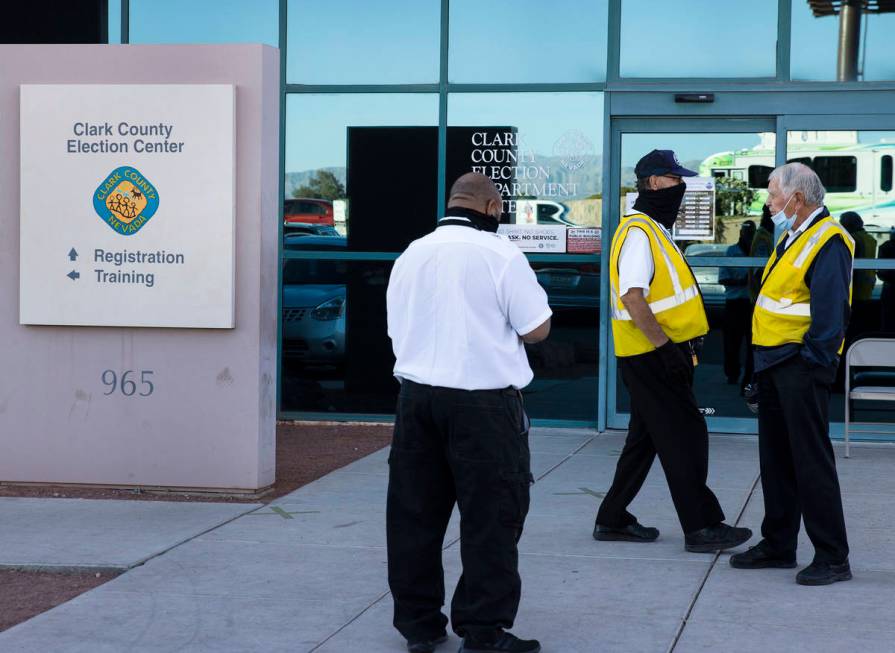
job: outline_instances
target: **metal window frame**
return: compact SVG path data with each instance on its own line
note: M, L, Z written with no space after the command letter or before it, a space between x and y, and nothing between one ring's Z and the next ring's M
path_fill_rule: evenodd
M880 91L895 92L895 82L819 82L791 80L791 46L792 0L778 0L776 58L776 76L763 78L625 78L620 76L621 12L623 0L609 0L607 7L606 62L605 81L578 83L455 83L449 82L450 0L441 0L438 81L426 84L306 85L287 82L288 0L279 0L280 94L279 211L282 216L285 184L286 100L290 94L367 93L438 93L438 210L443 213L446 190L446 146L449 96L454 93L603 92L603 162L618 154L619 142L614 142L613 119L624 116L714 119L725 115L723 106L670 104L670 93L694 91L720 93L719 105L736 103L740 115L776 116L777 143L786 143L786 132L801 125L816 125L812 129L858 128L872 120L878 126L882 114L892 113L880 99ZM598 401L596 422L569 420L534 420L535 425L596 427L601 430L609 427L608 408L614 406L615 378L607 373L613 360L609 347L608 301L604 286L600 299L600 321L598 337ZM277 340L277 414L279 419L318 419L390 421L394 416L351 413L318 413L281 410L282 344L282 314L278 309ZM399 254L389 252L341 252L289 251L282 248L282 227L280 223L278 294L282 297L282 261L295 258L372 261L395 260ZM608 260L598 255L529 255L529 261L544 263L601 263L602 283L607 283ZM121 44L130 43L129 24L130 0L109 0L121 2ZM604 207L615 174L611 166L604 165L602 180ZM856 261L855 268L889 268L890 263ZM727 431L730 425L718 417L711 423L716 430ZM777 147L777 165L785 163L785 148ZM705 257L699 263L724 265L726 261ZM852 113L859 106L861 114Z

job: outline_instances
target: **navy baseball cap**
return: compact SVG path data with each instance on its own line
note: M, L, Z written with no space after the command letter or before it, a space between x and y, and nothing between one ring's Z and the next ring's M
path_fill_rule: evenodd
M672 150L654 150L649 153L640 159L635 168L635 175L639 179L647 178L653 175L660 176L669 174L684 177L689 177L698 176L697 172L688 169L681 166L676 156Z

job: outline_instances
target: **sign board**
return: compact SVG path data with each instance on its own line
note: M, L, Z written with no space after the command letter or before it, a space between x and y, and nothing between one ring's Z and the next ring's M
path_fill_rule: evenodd
M567 231L567 253L583 254L598 253L602 252L602 244L601 240L602 232L601 228L569 228Z
M676 222L673 229L673 239L678 240L714 240L715 214L715 183L713 179L702 177L684 177L687 187ZM633 206L638 196L637 192L628 192L625 197L626 214L634 211Z
M499 224L498 233L507 237L523 251L538 253L566 253L566 227L562 225L533 225Z
M687 188L678 217L673 229L673 239L678 240L714 240L715 226L715 182L712 178L696 177L684 178Z
M46 325L212 328L234 328L235 89L230 84L111 84L27 85L20 86L20 324Z

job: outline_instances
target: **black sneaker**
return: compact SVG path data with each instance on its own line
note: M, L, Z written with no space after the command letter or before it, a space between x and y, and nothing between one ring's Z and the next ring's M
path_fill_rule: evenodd
M702 529L685 535L685 548L687 552L706 553L712 553L736 547L749 540L752 536L752 531L747 528L732 527L724 523Z
M540 643L536 640L523 640L518 638L510 633L499 630L494 638L486 641L465 636L458 653L539 653L541 649Z
M446 633L434 639L428 640L423 640L407 641L407 648L410 653L433 653L438 645L445 643L448 639Z
M764 539L761 542L744 552L735 554L730 557L730 565L735 568L740 569L750 569L781 568L788 569L797 567L796 556L794 552L789 554L781 555L771 551Z
M823 562L814 562L810 565L798 573L796 577L796 582L801 585L817 586L824 585L828 585L836 582L852 580L852 574L847 560L841 564L834 564Z
M636 522L621 528L614 528L595 524L593 534L594 540L605 541L648 542L654 541L659 537L660 533L658 529L650 527L646 527Z

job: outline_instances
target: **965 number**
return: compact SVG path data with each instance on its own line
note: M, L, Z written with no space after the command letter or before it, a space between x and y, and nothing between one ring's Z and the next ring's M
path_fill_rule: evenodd
M153 374L152 370L135 371L131 370L124 371L119 377L115 370L107 369L102 374L102 383L110 390L103 394L107 396L114 394L117 391L126 397L130 397L136 395L143 397L147 397L154 393L154 386L151 380ZM139 373L139 380L135 380L138 373Z

